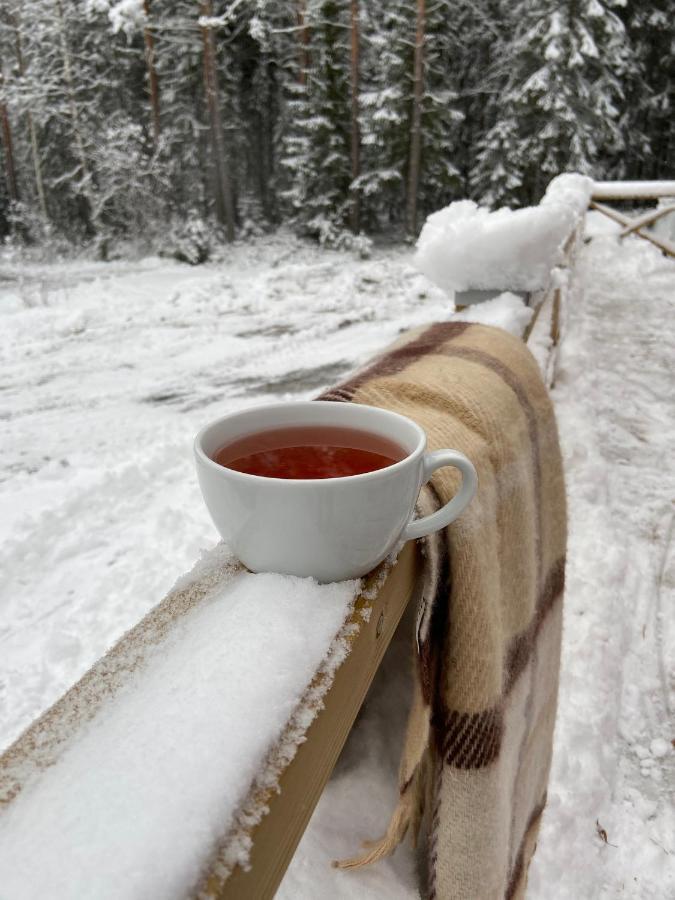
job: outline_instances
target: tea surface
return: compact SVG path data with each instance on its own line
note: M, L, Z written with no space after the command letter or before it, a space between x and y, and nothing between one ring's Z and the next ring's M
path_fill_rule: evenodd
M249 435L223 447L215 454L214 461L232 470L265 477L288 479L325 479L363 474L387 467L405 458L408 452L391 440L369 432L346 428L306 426L269 430Z

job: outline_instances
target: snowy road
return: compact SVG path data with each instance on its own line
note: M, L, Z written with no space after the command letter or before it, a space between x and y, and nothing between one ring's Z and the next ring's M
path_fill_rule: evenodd
M645 242L633 238L620 247L612 236L599 234L583 249L577 273L582 294L571 310L558 381L554 393L566 468L570 518L563 660L553 774L539 847L532 869L530 894L536 898L635 898L659 900L675 896L675 755L671 741L675 738L675 470L672 463L675 438L675 380L672 372L675 343L675 264ZM605 829L609 843L604 842L598 829Z
M448 302L411 269L406 250L377 251L368 262L306 247L281 236L234 248L226 263L193 268L156 259L130 264L63 264L18 271L0 263L0 418L3 436L0 463L0 749L79 677L120 634L143 615L216 536L199 497L191 459L191 436L206 419L245 404L311 394L378 350L403 327L448 316ZM571 313L555 397L565 458L570 506L570 537L561 700L551 789L528 896L540 900L630 897L652 900L675 896L675 825L672 802L674 766L675 573L672 356L675 266L644 242L599 235L583 249L578 271L583 293ZM292 897L414 897L413 865L403 850L377 870L356 874L335 872L327 863L385 824L394 793L398 738L377 730L376 719L403 722L399 699L393 705L383 677L381 695L360 723L294 861L281 895ZM367 823L353 805L361 797L368 797Z

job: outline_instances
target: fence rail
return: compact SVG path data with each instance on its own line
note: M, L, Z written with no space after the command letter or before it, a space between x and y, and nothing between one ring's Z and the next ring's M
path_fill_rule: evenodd
M541 291L533 293L528 297L528 303L534 310L534 314L524 336L537 358L548 387L554 387L560 346L564 334L569 296L577 287L573 278L575 258L583 238L584 224L583 220L575 229L564 246L562 263L552 270L548 286ZM675 181L618 181L614 182L594 182L589 206L622 226L619 239L635 234L648 241L669 256L675 256L675 244L665 238L646 230L648 226L670 214L675 214L675 203L670 203L633 217L606 205L599 200L647 201L675 197Z
M675 181L667 181L615 181L595 182L592 194L592 200L657 200L664 197L675 197Z
M305 740L279 779L278 789L270 789L263 801L269 811L257 826L252 828L249 835L252 844L249 869L238 866L226 877L219 876L220 867L214 863L198 897L216 900L272 900L342 749L384 654L409 603L418 589L421 570L421 554L415 543L409 542L400 554L396 565L379 591L372 598L367 590L357 606L356 616L368 609L368 623L362 626L323 701L323 708L308 729ZM248 797L243 806L252 800L259 804L261 798Z

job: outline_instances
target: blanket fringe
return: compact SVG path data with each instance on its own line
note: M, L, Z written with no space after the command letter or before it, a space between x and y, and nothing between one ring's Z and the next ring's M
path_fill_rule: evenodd
M428 747L430 726L429 719L429 709L424 702L417 677L415 678L412 704L408 719L404 748L399 771L399 800L383 837L374 841L364 841L363 846L367 852L353 857L333 862L333 867L344 869L356 869L364 867L392 854L411 827L413 842L416 846L424 810L429 781Z
M344 869L357 869L371 864L391 854L402 841L409 828L413 811L414 794L411 784L399 801L390 821L387 831L383 837L378 840L364 842L364 847L370 848L364 854L343 860L337 860L332 863L334 867Z

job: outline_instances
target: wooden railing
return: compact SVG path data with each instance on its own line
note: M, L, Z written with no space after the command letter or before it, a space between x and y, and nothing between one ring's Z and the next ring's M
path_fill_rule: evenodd
M295 756L282 773L277 788L268 789L264 797L250 795L242 806L259 807L262 801L268 808L268 814L248 833L252 843L248 870L238 866L224 878L217 873L223 870L216 859L203 886L201 895L220 900L266 900L273 897L309 821L323 789L330 776L381 661L408 604L419 589L421 569L421 555L415 543L410 542L402 551L395 566L380 589L373 592L367 589L359 599L352 618L360 626L351 643L349 654L339 669L323 701L323 708L310 726ZM362 624L364 610L368 621Z
M222 843L215 856L205 847L205 875L196 890L199 896L223 900L262 900L273 897L342 748L399 620L420 583L421 561L419 549L412 542L406 546L382 584L369 582L340 633L349 635L347 654L329 686L322 685L319 672L306 691L319 697L322 705L293 758L279 768L279 784L265 789L253 787L239 809L239 823L260 819L247 828L246 839L251 847L248 866L232 865L226 855L232 834L222 834ZM143 654L180 626L180 617L189 605L201 602L213 585L202 578L172 593L142 622L128 634L0 758L0 813L21 791L26 781L49 776L48 769L78 737L105 701L120 689L132 672L128 660L142 661ZM569 299L574 288L573 272L576 254L583 237L584 221L580 221L566 240L562 254L545 288L526 297L534 313L523 337L534 350L547 383L553 385ZM600 199L642 199L675 195L675 182L647 184L642 191L616 183L596 183L591 206L608 214L599 204ZM641 233L647 219L624 222L625 233ZM269 811L261 818L250 814L263 806Z
M551 388L555 385L561 343L563 338L568 306L574 291L579 289L573 277L576 256L583 239L585 223L583 219L569 236L563 248L561 262L551 271L549 281L546 287L527 296L527 304L535 311L523 337L536 355L546 384ZM631 182L594 182L589 206L623 226L619 234L620 239L634 234L648 241L670 256L675 256L675 244L646 230L647 226L670 214L675 215L675 200L634 217L609 207L602 201L611 200L629 202L644 202L675 197L675 181Z
M675 214L675 181L629 182L618 182L596 182L592 194L591 207L624 227L618 236L622 238L634 234L652 243L667 255L675 257L675 243L646 230L649 225L670 214ZM655 200L662 200L667 198L674 198L672 203L669 202L645 213L632 217L607 205L600 201L613 200L640 202Z
M559 264L552 269L547 286L541 290L530 293L527 297L527 303L533 310L533 316L524 333L524 339L536 357L543 377L548 387L554 387L557 372L559 352L564 330L569 297L575 286L573 278L575 260L579 247L582 241L585 221L581 220L565 242L562 258Z
M271 746L262 768L273 762L277 780L266 788L253 784L216 848L204 843L203 877L195 887L194 897L224 900L263 900L273 897L346 740L369 687L405 609L418 588L421 569L421 555L413 541L404 547L395 565L382 564L367 581L332 644L325 646L325 657L344 656L331 681L320 667L296 707L303 710L320 709L308 728L297 736L298 725L292 714L277 746ZM27 787L47 783L62 756L86 735L93 721L117 695L123 694L127 687L143 678L145 660L164 643L180 635L186 613L197 609L229 575L216 568L186 579L115 645L92 669L0 756L0 816L4 815ZM231 862L233 845L250 844L250 861L245 867ZM61 814L68 818L67 811L44 808L44 815L57 829ZM105 819L106 810L103 802L99 810L92 810L92 827L99 827L98 817ZM176 739L199 740L199 735L182 736ZM279 748L283 745L285 757L279 762ZM287 750L295 742L295 756Z

